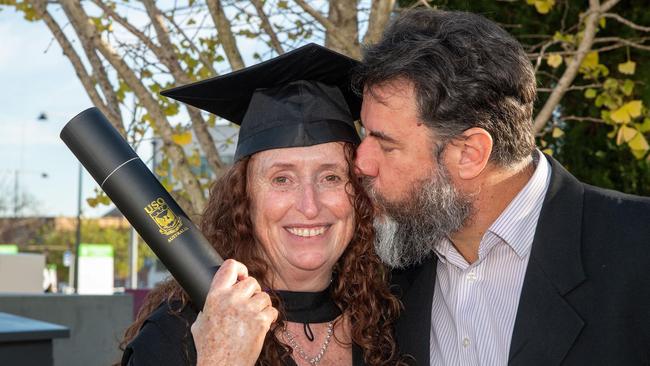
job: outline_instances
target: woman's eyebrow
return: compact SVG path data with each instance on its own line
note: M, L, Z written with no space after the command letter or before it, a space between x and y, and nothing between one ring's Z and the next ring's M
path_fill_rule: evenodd
M346 168L342 164L336 163L324 163L319 165L318 166L318 170L343 170ZM291 163L275 162L266 169L274 169L272 170L281 169L294 169L298 165Z
M295 164L290 163L276 162L272 164L271 167L289 168L296 166L295 165Z
M322 164L319 166L320 170L341 170L345 169L341 164L333 163L324 163L326 164Z

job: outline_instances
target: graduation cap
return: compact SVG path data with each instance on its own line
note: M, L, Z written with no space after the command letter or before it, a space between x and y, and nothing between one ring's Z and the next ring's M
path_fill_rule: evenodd
M235 161L260 151L279 148L308 146L336 141L350 142L358 145L360 141L353 122L359 119L361 100L351 89L350 75L352 69L360 63L346 56L312 43L259 64L224 75L163 91L163 95L212 113L241 126L235 157Z

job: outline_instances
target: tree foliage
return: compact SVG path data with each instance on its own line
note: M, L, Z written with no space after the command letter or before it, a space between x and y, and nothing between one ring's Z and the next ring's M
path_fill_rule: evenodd
M108 244L113 246L115 255L114 259L115 279L125 280L129 274L129 249L130 229L126 227L102 226L95 220L82 220L81 243ZM58 281L68 282L69 268L63 266L63 253L67 250L73 250L76 238L76 230L56 230L50 225L42 225L25 245L33 250L47 253L47 264L56 264ZM150 248L138 239L138 271L143 267L145 259L155 257Z
M642 68L650 48L650 16L641 3L630 0L488 0L478 1L456 0L271 0L139 1L62 0L54 3L42 0L0 0L4 4L22 12L27 20L44 22L70 62L93 103L105 113L123 135L136 144L151 132L162 140L165 157L161 167L172 171L175 182L181 189L177 198L190 215L200 213L206 201L207 178L192 167L200 162L199 155L205 156L212 171L219 175L224 165L207 127L214 125L216 119L190 107L183 106L158 94L164 88L207 78L264 60L308 42L316 42L357 58L361 56L361 45L377 40L390 16L412 6L424 6L481 13L499 23L523 44L537 73L540 93L536 107L535 126L540 146L557 157L579 177L590 182L635 193L648 194L649 187L650 87L646 82L650 69ZM101 194L94 198L97 203L107 200ZM170 181L162 181L169 189L176 188Z

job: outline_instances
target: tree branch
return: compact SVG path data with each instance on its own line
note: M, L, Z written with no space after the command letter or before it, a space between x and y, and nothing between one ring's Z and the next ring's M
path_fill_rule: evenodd
M203 64L210 71L211 75L216 76L218 75L218 73L210 60L206 58L204 54L200 51L193 40L189 38L182 28L176 23L172 16L169 16L168 14L162 13L169 23L173 25L176 30L189 44L191 49L196 53Z
M79 38L92 45L101 53L133 91L151 117L154 130L162 137L164 150L173 163L179 179L190 198L192 206L184 209L191 208L190 215L202 212L206 200L198 180L190 170L184 150L172 141L173 131L161 107L138 77L129 66L113 49L107 42L102 39L93 25L89 23L89 19L81 5L80 0L61 0L64 11L77 30Z
M341 47L340 51L358 59L360 58L360 51L359 49L349 45L349 40L346 40L341 34L339 27L333 22L303 0L294 0L297 5L298 5L324 27L327 36L336 42ZM332 7L334 0L330 0L330 7Z
M263 3L259 0L251 0L251 2L254 6L261 21L261 26L262 28L270 38L271 44L275 51L279 54L283 54L284 52L283 48L278 38L276 33L273 28L263 8Z
M207 0L207 4L214 22L217 29L219 39L230 64L232 71L237 70L245 67L242 57L237 46L236 40L231 28L231 24L226 16L220 0Z
M70 61L76 73L91 101L103 114L105 114L111 123L123 137L127 137L121 115L108 107L98 92L92 79L92 76L88 74L81 59L74 49L71 43L67 38L58 24L47 10L45 1L31 1L40 17L41 17L61 47L64 54Z
M104 13L115 20L127 30L135 36L142 42L150 49L155 53L159 53L159 46L154 43L151 38L132 24L125 18L116 13L113 8L109 7L104 1L96 0L92 0L94 4L104 11Z
M162 13L156 6L154 0L143 0L143 3L152 23L161 47L157 48L157 57L167 66L177 84L187 84L192 82L191 78L183 71L176 55L166 27L163 21L163 17ZM218 177L225 166L220 158L213 139L208 130L208 126L198 110L190 106L186 105L193 129L198 140L202 151L204 152L211 168Z
M590 49L591 51L598 52L605 52L627 46L634 48L645 50L648 50L650 46L642 44L644 42L650 40L650 37L642 37L630 39L626 39L617 37L603 37L599 38L595 38L593 44L609 42L616 42L616 43L603 47ZM545 54L548 55L573 56L577 54L577 51L555 51ZM544 55L541 51L540 53L528 53L527 56L530 59L535 59Z
M106 116L112 116L112 118L116 118L115 123L119 125L118 131L124 131L123 123L120 112L119 102L116 95L103 64L96 52L96 48L86 39L79 37L84 52L93 70L92 78L96 81L102 91L103 94L106 101L106 108L113 112ZM78 36L79 34L78 29L80 25L72 19L70 19L72 25Z
M591 88L598 88L602 87L602 84L590 84L588 85L572 86L567 89L567 91L583 90ZM551 92L555 89L553 88L538 88L537 91L540 92Z
M390 17L391 12L395 5L395 0L372 0L369 18L368 29L363 39L363 44L370 44L378 41L379 40Z
M574 116L562 116L561 119L565 121L583 121L601 123L608 123L604 120L599 118L592 117Z
M585 28L582 40L581 40L576 53L572 61L566 68L558 83L535 118L534 123L534 131L538 132L542 130L551 116L553 111L564 95L577 75L579 67L587 53L589 52L593 44L597 28L597 24L602 14L617 3L620 0L610 0L601 6L598 0L589 0L590 5L585 20Z
M603 16L607 18L611 18L616 20L621 23L635 30L637 30L643 32L650 32L650 27L649 27L638 25L628 20L617 14L613 13L607 13L603 15Z

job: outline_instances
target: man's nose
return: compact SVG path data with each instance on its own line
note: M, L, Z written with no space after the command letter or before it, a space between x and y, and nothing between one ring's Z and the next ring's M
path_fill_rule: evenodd
M376 177L378 174L378 165L376 160L372 154L369 144L365 138L357 149L355 161L355 171L357 174L372 177Z

